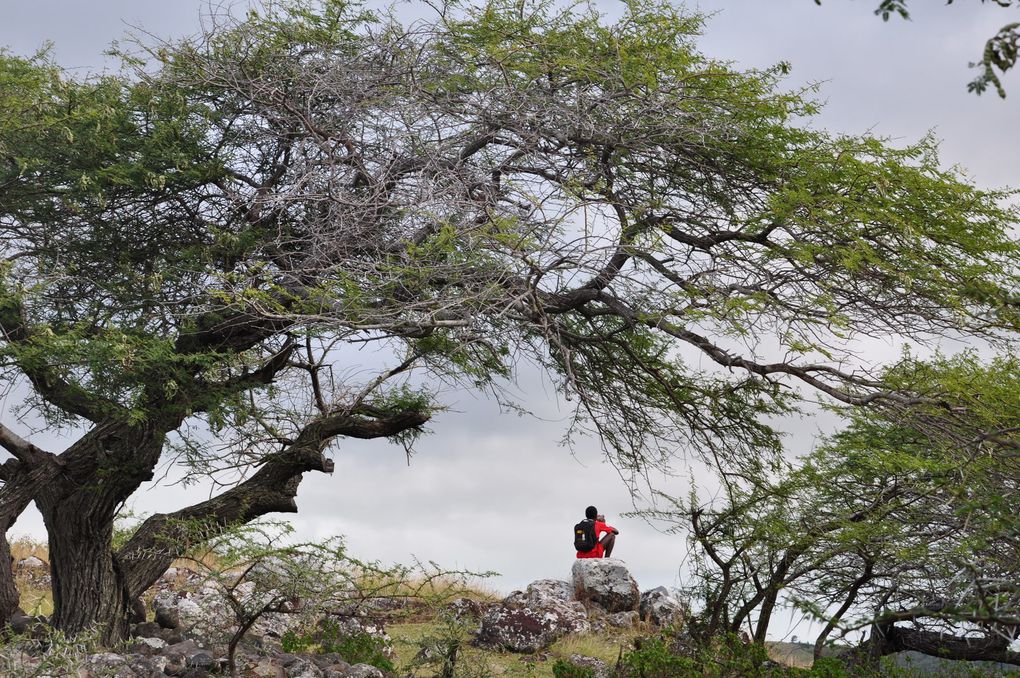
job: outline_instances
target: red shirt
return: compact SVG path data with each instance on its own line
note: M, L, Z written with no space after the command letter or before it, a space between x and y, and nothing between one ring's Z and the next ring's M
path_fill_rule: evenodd
M616 530L602 521L595 521L596 545L592 550L584 552L577 552L576 558L601 558L604 554L604 547L600 541L601 535L605 533L616 532Z

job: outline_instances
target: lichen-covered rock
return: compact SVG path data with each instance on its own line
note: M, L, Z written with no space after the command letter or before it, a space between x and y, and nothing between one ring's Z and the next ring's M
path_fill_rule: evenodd
M622 560L610 558L576 559L572 569L574 595L577 600L595 605L611 613L638 610L640 600L639 587Z
M322 678L323 674L322 670L312 661L304 659L300 659L286 666L286 674L287 678Z
M492 605L491 603L479 601L464 597L454 599L447 604L445 608L447 614L454 620L460 622L477 622Z
M575 601L566 601L557 596L550 595L546 587L540 585L525 592L515 591L499 605L488 610L483 617L476 641L479 645L525 653L533 653L545 648L567 633L586 633L591 629L583 605Z
M618 628L630 628L639 620L638 611L626 611L611 614L607 616L607 621L609 625Z
M661 627L669 625L676 625L682 622L688 615L688 610L685 604L673 595L664 587L657 587L641 594L639 611L641 619Z
M608 678L610 674L610 667L603 661L596 658L578 654L572 654L568 660L572 665L591 669L595 678Z
M548 601L552 600L564 602L569 602L573 601L573 588L570 582L561 580L547 579L531 582L524 593L527 598L535 604L541 605Z
M360 663L352 666L347 670L346 677L349 678L384 678L384 675L382 671L376 667L366 664Z

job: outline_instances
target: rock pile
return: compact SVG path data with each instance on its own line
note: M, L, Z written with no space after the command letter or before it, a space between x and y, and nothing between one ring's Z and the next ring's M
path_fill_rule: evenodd
M523 653L539 652L566 634L583 634L609 626L630 627L640 619L659 626L681 623L687 614L685 606L663 587L641 594L625 563L617 559L578 559L572 569L572 581L540 580L529 585L525 591L516 591L483 613L476 640L479 645Z
M24 649L0 652L0 675L75 675L80 677L153 678L168 676L199 678L228 672L228 644L239 626L232 607L217 588L189 570L169 570L150 593L155 620L132 624L130 640L120 651L78 655L73 664L54 669L37 650L45 645L45 618L20 615L10 621L12 630L38 641L27 640ZM574 564L571 581L548 579L533 582L523 591L515 591L497 604L463 599L454 600L446 609L453 618L480 624L474 639L480 646L534 655L567 634L587 634L610 626L631 627L640 620L658 626L681 624L687 615L686 607L664 587L641 593L623 561L612 559L581 559ZM246 632L234 656L239 675L257 678L386 678L375 666L350 662L338 654L284 653L287 633L308 633L308 618L300 613L300 600L284 612L262 615ZM413 601L386 599L373 606L360 603L342 613L319 619L320 631L327 622L332 633L344 638L370 636L393 657L390 641L381 624L373 621L394 606L413 612ZM233 589L234 601L256 607L263 595L247 582ZM607 667L597 660L578 656L570 661L593 669L598 677L604 674ZM31 572L43 569L37 563L18 563L20 569Z

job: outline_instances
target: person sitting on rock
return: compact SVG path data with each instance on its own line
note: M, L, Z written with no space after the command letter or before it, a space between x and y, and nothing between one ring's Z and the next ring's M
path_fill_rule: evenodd
M596 538L596 543L594 548L588 551L581 552L577 552L577 558L606 558L610 557L615 543L615 539L619 532L617 529L610 526L605 523L604 516L599 513L596 507L588 506L585 511L586 519L594 521L594 526Z

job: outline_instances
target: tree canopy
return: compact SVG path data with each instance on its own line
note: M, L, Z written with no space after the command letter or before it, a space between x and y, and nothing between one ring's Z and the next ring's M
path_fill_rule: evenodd
M209 19L205 33L168 43L139 42L119 75L78 78L48 59L0 54L0 320L4 385L30 393L24 408L84 432L64 450L44 451L10 426L0 427L0 443L13 457L0 467L0 526L8 529L30 500L37 503L50 534L56 625L72 632L101 621L113 637L124 632L127 604L154 581L182 547L178 525L204 521L212 528L290 510L303 473L332 470L328 446L343 437L388 438L408 444L442 408L441 387L450 380L495 391L524 362L541 366L576 407L574 430L596 433L617 465L636 472L686 451L743 464L779 450L775 420L813 394L848 405L941 412L937 398L871 372L855 355L854 339L894 335L926 344L945 334L1006 343L1018 327L1016 213L1009 191L981 190L959 172L941 167L933 138L899 148L877 138L834 135L812 128L810 92L783 91L780 68L742 73L695 50L701 19L663 3L635 2L612 24L588 8L512 2L439 6L434 18L408 26L340 1L291 1ZM201 472L240 468L241 479L217 496L173 513L154 515L115 553L109 541L116 509L170 454ZM6 555L0 552L0 609L17 605ZM366 365L351 349L368 345L386 348L387 365Z
M847 425L793 465L753 476L719 468L723 491L716 502L695 496L653 516L667 520L678 531L690 533L699 597L705 601L702 625L711 632L752 629L757 640L763 643L775 608L788 604L823 623L815 644L816 659L834 634L864 630L869 633L868 650L872 657L910 649L946 658L1020 663L1020 653L1008 649L1020 630L1020 606L1015 509L1018 498L1016 458L1020 428L1020 366L1015 356L982 361L972 353L923 361L908 356L887 377L918 392L940 395L939 411L846 410ZM941 421L931 427L933 414ZM945 409L957 416L943 417Z

